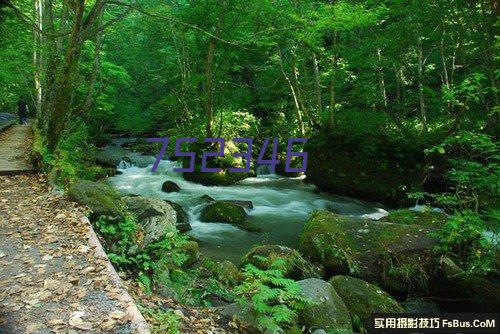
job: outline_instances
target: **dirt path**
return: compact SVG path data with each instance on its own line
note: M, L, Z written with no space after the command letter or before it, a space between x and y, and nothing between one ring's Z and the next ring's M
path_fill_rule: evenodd
M51 333L134 333L126 309L130 304L123 300L120 290L111 278L105 266L107 261L94 255L94 249L88 246L88 227L80 221L78 212L73 203L67 201L62 197L49 192L45 178L37 174L26 176L9 176L0 177L0 333L5 334L34 333L40 334Z
M8 175L29 173L33 170L32 166L28 162L26 150L29 145L29 138L30 126L14 125L0 133L0 175Z

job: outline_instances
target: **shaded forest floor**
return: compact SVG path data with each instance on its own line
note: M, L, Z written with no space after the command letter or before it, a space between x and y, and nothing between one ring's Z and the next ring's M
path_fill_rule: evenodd
M83 331L90 333L131 333L130 325L125 313L126 304L120 298L117 289L105 269L106 259L94 257L94 253L88 245L88 227L80 222L76 205L67 201L61 196L50 192L44 177L39 175L0 177L0 332L4 334L16 333L76 333Z

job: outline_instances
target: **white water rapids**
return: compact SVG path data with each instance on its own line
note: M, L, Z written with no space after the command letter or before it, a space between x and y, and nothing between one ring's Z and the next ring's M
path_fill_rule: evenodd
M133 163L120 163L119 168L120 174L108 179L109 183L113 185L123 194L131 194L158 197L179 203L189 215L192 230L187 232L198 240L202 251L208 256L218 260L230 260L238 263L242 256L255 244L279 244L292 247L297 247L302 227L309 214L315 210L327 210L354 217L379 218L388 213L376 205L349 198L319 192L314 185L304 183L301 178L287 178L274 175L261 175L243 180L233 186L205 186L184 180L181 173L173 173L172 168L179 167L178 163L166 160L161 162L156 172L150 172L155 158L126 153ZM245 231L229 224L200 222L199 217L200 211L208 203L200 198L206 194L217 200L241 200L252 201L254 208L247 211L249 221L263 229L263 233ZM168 179L179 185L181 192L166 193L161 191L162 183ZM115 146L113 150L122 149Z

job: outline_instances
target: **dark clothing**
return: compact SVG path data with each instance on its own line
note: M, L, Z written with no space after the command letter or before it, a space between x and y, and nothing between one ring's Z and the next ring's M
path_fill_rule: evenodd
M17 103L18 109L18 113L19 117L25 117L27 116L27 112L28 108L27 103L23 100L19 100Z

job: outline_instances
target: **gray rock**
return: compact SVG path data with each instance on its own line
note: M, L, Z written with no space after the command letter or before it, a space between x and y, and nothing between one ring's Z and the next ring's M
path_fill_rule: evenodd
M322 328L326 330L352 330L351 319L348 310L343 301L330 283L316 278L309 278L298 282L301 288L301 295L314 302L299 312L299 323L307 328Z
M152 242L158 240L175 229L177 220L177 214L174 208L163 200L162 199L142 196L135 196L133 197L124 197L123 199L129 211L136 217L138 222L144 229L145 235L141 246L145 247Z

